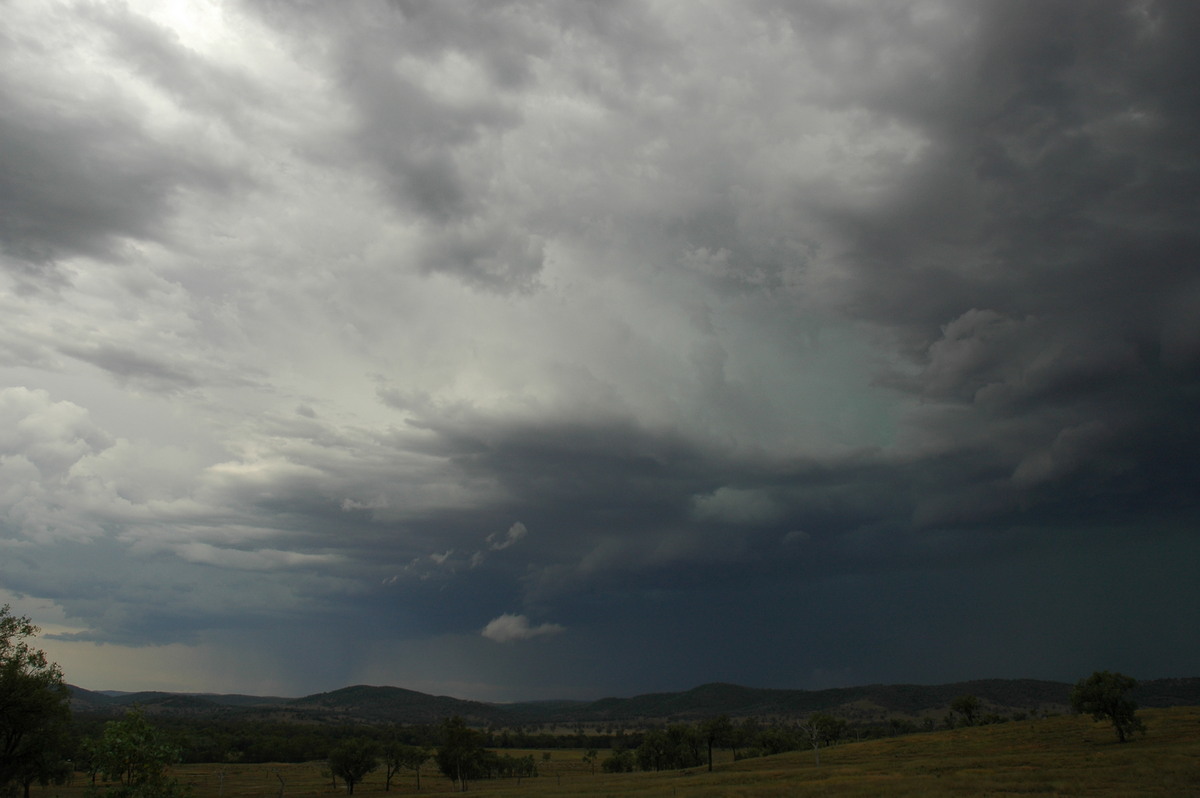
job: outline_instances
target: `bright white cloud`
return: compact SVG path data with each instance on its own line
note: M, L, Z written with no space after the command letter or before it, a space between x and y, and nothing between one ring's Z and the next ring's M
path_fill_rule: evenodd
M530 639L535 637L556 635L565 631L565 627L554 623L543 623L533 627L526 615L506 614L499 616L488 623L482 631L482 636L496 642L503 643Z

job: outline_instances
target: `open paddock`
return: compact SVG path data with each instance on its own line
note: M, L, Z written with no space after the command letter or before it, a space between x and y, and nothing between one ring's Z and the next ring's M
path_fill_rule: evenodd
M471 782L470 793L502 796L608 796L625 798L684 795L699 798L780 798L798 796L990 796L1035 795L1058 796L1200 796L1200 707L1140 711L1149 733L1123 745L1117 743L1111 727L1087 717L1063 716L845 744L821 750L819 766L810 750L734 762L729 751L722 751L713 774L703 768L657 773L604 774L598 764L609 752L601 750L594 774L582 750L503 750L513 756L533 755L540 773L538 778ZM209 764L180 766L172 773L190 789L191 798L331 798L346 792L334 787L323 762L299 764ZM379 798L417 793L413 772L402 771L385 792L383 771L376 771L356 787L355 795ZM30 798L88 798L87 778L79 774L71 785L34 788ZM432 761L422 770L420 795L456 792L455 785L438 773Z

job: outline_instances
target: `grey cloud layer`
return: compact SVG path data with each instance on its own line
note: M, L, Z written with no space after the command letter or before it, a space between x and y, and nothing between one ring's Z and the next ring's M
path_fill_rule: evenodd
M1159 607L1200 604L1174 565L1193 554L1200 441L1200 306L1195 35L1198 15L1188 3L634 3L361 3L351 8L254 2L195 10L187 21L140 4L20 6L3 22L0 82L0 392L1 545L0 588L57 601L79 625L78 639L232 646L257 625L274 627L278 668L295 659L289 634L318 626L354 656L288 672L298 691L355 679L432 679L396 659L416 655L483 697L525 697L535 684L575 693L682 687L670 678L800 684L1009 675L1068 678L1100 657L1130 657L1131 670L1171 669L1197 652ZM1086 624L1091 600L1144 645L1140 660L1083 631L1055 643L1053 625ZM1142 568L1149 594L1123 607L1086 586L1088 572L1111 577L1130 561ZM550 682L536 660L582 670L577 684ZM712 635L738 640L746 663L712 650ZM1054 608L1023 631L1014 618L1046 604ZM912 641L935 637L936 669ZM669 660L683 650L693 665L671 678ZM988 624L996 640L964 637L970 624ZM790 664L769 660L770 629Z

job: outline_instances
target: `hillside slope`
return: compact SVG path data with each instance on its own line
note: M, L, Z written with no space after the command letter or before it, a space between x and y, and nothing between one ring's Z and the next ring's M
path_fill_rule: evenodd
M299 698L145 692L114 695L72 687L72 707L79 713L116 716L135 704L151 714L198 717L205 715L316 722L429 724L456 715L475 725L520 726L551 724L635 724L647 722L694 721L723 714L738 718L797 720L816 712L829 712L855 722L880 722L892 717L916 718L930 716L940 719L956 696L971 694L980 699L984 713L1067 713L1071 685L1054 681L987 679L941 685L873 685L812 691L744 687L725 683L705 684L687 691L585 701L547 701L495 704L431 695L398 687L358 685ZM1200 706L1200 678L1146 680L1137 689L1135 698L1142 707Z

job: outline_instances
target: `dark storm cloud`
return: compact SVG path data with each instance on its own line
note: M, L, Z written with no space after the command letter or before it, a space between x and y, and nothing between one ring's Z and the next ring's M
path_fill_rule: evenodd
M253 2L187 18L92 6L79 22L82 48L130 80L122 90L93 75L54 72L43 87L27 79L55 48L9 32L0 116L0 228L11 286L52 267L58 292L0 293L0 343L16 386L0 397L14 435L0 435L0 508L3 590L48 594L83 627L62 638L234 649L268 625L276 631L263 661L308 690L368 679L498 698L676 689L715 679L784 686L1008 676L1067 678L1099 666L1165 676L1194 660L1195 557L1200 438L1200 250L1196 12L1192 4L1035 2L682 4L376 3L341 5ZM308 667L295 652L314 628L340 652Z
M1009 523L1018 505L1036 518L1037 507L1084 503L1080 515L1095 521L1120 506L1131 512L1179 505L1181 486L1196 479L1196 423L1182 409L1193 401L1200 376L1200 328L1182 319L1195 313L1200 236L1196 235L1197 163L1183 148L1184 130L1195 132L1195 102L1177 94L1177 75L1198 73L1196 56L1176 40L1195 27L1195 10L1185 4L1102 4L1083 8L1071 3L983 4L974 46L948 55L936 106L921 101L916 79L891 110L917 125L929 139L919 159L881 204L838 220L849 242L845 266L855 275L841 299L847 311L897 334L920 371L887 380L927 402L914 421L925 447L940 439L964 459L977 452L992 460L992 479L972 486L989 499L981 523ZM981 497L964 484L960 494L976 503ZM952 505L954 492L930 486L930 494L943 493Z
M929 346L942 327L973 308L996 311L1018 320L1025 315L1047 316L1066 325L1108 326L1120 335L1161 339L1159 314L1174 296L1195 283L1189 266L1195 257L1196 163L1179 145L1183 129L1194 130L1195 105L1161 93L1179 75L1197 71L1196 57L1171 41L1196 25L1187 6L1100 4L1084 10L1071 3L986 4L974 48L949 55L937 105L928 107L918 99L924 90L917 74L906 87L910 102L893 109L929 137L921 156L883 203L844 221L853 236L855 277L847 307L867 318L917 334L920 345Z

